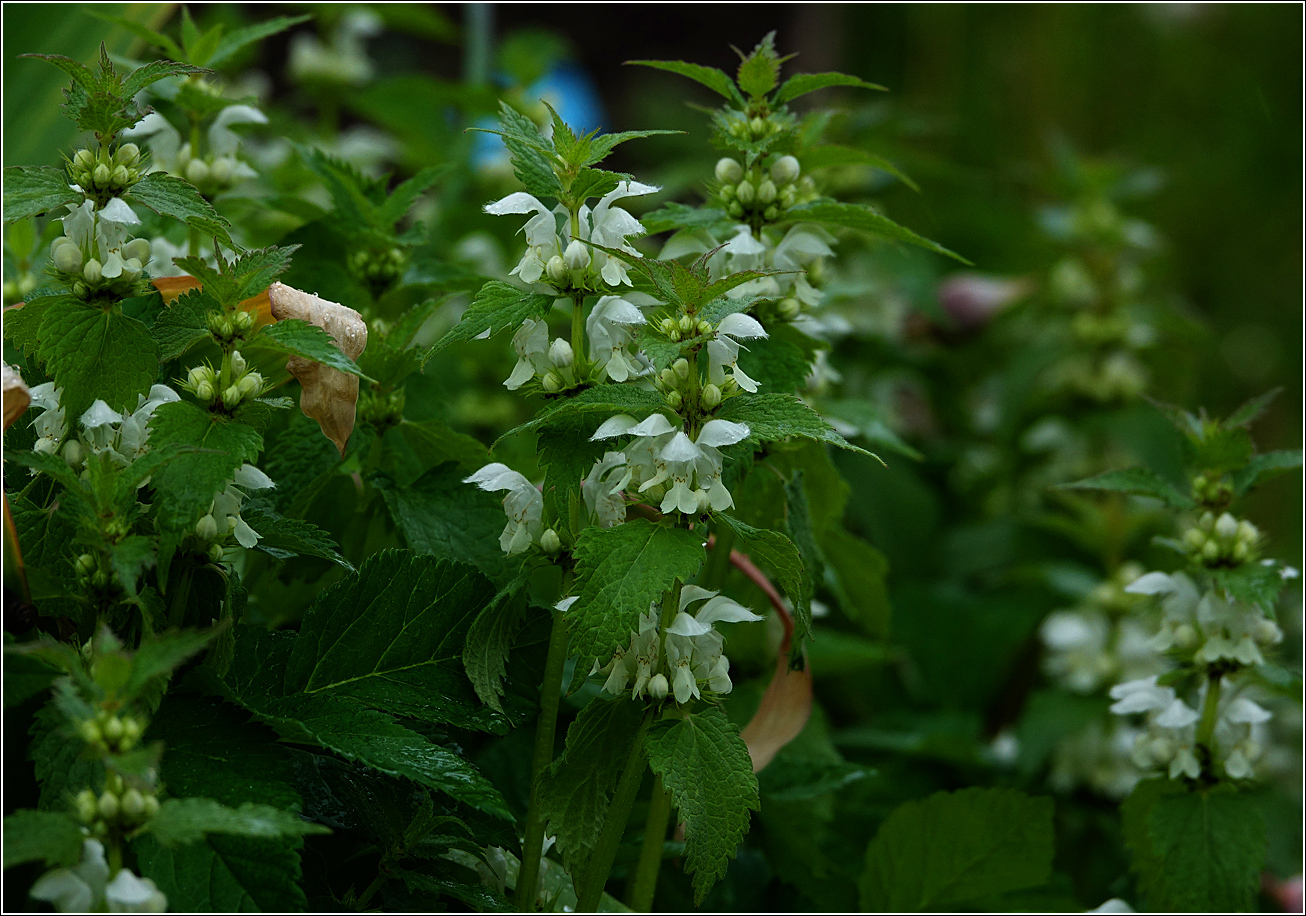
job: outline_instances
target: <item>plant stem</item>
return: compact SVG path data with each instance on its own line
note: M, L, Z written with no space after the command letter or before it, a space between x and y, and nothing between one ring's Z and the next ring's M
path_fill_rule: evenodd
M541 775L553 758L558 710L568 646L566 627L563 613L557 610L554 617L540 698L540 713L537 725L531 771L531 780L525 834L522 849L521 866L515 894L515 903L519 912L534 910L544 835L544 825L541 815L538 783ZM563 591L569 591L573 574L569 569L564 576Z
M628 905L634 912L651 912L659 872L663 856L664 845L671 807L671 797L664 787L661 775L656 777L650 803L639 860L627 894Z
M378 868L378 873L376 877L357 900L355 904L356 908L361 911L364 910L376 892L390 876Z
M584 349L585 343L584 312L583 308L584 296L583 292L575 292L573 296L573 304L571 320L571 345L573 353L573 364L577 370L577 377L581 376L579 371L585 363Z
M179 582L175 585L168 615L168 624L170 628L180 627L184 621L184 616L188 601L192 576L189 572L183 572Z
M643 739L653 718L654 709L650 706L632 743L631 750L605 818L602 830L583 880L584 887L578 894L577 912L596 912L627 823L646 768Z
M1213 750L1211 746L1217 719L1218 708L1222 687L1222 678L1214 675L1208 675L1208 687L1202 710L1201 718L1196 731L1195 742L1204 752L1205 759L1202 764L1209 767L1213 761Z
M730 556L735 540L734 529L724 524L712 526L715 540L704 567L701 577L702 586L709 589L719 590L724 582L726 574L730 567Z
M112 879L122 869L123 859L121 840L116 836L108 843L107 854L107 859L109 867L109 875Z

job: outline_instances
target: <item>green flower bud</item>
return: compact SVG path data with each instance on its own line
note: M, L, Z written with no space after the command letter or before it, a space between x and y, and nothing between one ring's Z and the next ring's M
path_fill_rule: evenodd
M682 335L678 328L672 328L668 333L669 339L674 342L680 342Z
M688 380L690 372L690 366L687 359L681 357L674 362L671 367L677 376L682 380Z
M696 325L696 321L690 315L682 315L678 322L679 328L682 332L688 334L694 332Z
M780 301L778 308L781 316L790 321L798 317L801 312L801 302L795 298L789 297Z
M722 393L719 387L715 384L709 383L703 387L701 394L702 405L709 410L715 408L721 403L722 397Z
M1250 521L1242 520L1238 525L1236 536L1239 540L1248 544L1249 546L1254 544L1260 539L1260 532Z
M732 375L726 377L720 387L723 395L731 393L739 386Z
M84 824L91 824L98 815L98 800L94 792L90 788L85 788L75 796L74 809L77 819Z
M1221 551L1218 543L1214 540L1208 540L1203 546L1201 554L1203 559L1207 561L1212 562L1218 559Z
M1237 562L1244 562L1249 558L1250 552L1247 543L1242 541L1235 542L1231 551L1233 559Z
M574 353L568 341L560 337L554 339L549 350L549 359L556 368L565 368L574 364Z
M121 801L121 812L128 821L137 821L141 819L144 813L144 799L140 791L135 788L129 788L123 795Z
M102 279L102 265L98 259L92 258L85 264L83 271L83 278L89 284L98 284Z
M216 183L222 185L227 185L231 183L236 164L234 160L228 157L220 157L214 161L210 170L210 177Z
M672 330L676 329L676 323L674 319L670 318L663 318L661 321L659 326L664 334L669 334Z
M135 144L130 142L119 147L115 153L114 158L114 162L119 165L130 166L135 165L140 157L139 147Z
M92 174L92 179L95 184L99 186L104 186L110 183L112 172L108 165L104 163L99 163L94 168Z
M79 467L85 457L84 450L80 443L75 439L69 439L64 446L62 453L65 461L69 467L74 468Z
M1203 532L1196 528L1189 528L1184 533L1182 537L1184 543L1192 552L1200 552L1206 541L1206 537Z
M208 554L211 561L215 563L222 561L224 553L223 549L220 544L215 543L210 546Z
M213 373L212 369L204 365L200 365L191 368L188 372L187 377L187 386L191 388L196 388L202 383L206 381L211 381L213 377Z
M559 536L554 529L548 528L542 534L540 540L540 547L548 555L555 555L561 550L561 544Z
M200 539L204 541L212 541L216 539L218 535L218 531L217 522L211 514L206 514L197 521L195 528L195 535Z
M793 206L797 200L797 193L793 185L785 188L781 191L777 202L783 208L788 208Z
M74 295L80 298L85 298L89 292L89 287L84 281L79 280L74 283L73 288Z
M729 157L723 157L717 161L714 172L716 179L726 185L736 184L743 176L743 168L739 162Z
M1283 639L1283 631L1275 622L1268 619L1262 619L1256 623L1252 634L1255 641L1263 645L1275 645Z
M94 165L94 156L88 149L81 149L76 152L73 159L74 166L81 170L88 171L93 169Z
M110 180L111 185L122 187L126 186L129 181L128 169L120 164L113 169Z
M243 396L238 385L230 385L222 392L222 400L224 407L228 410L232 410L242 402Z
M262 393L263 385L263 379L260 373L254 372L249 372L238 381L237 386L243 399L256 397Z
M120 718L116 716L112 716L105 723L102 728L102 732L105 740L112 744L116 744L123 734L123 726Z
M760 203L769 204L775 200L777 195L777 190L775 184L769 179L765 179L758 185L757 192L757 199Z
M704 319L700 319L696 325L697 332L701 335L711 334L713 331L713 327L710 322Z
M254 312L241 310L234 313L231 317L233 329L237 331L244 332L248 331L253 327L255 320Z
M143 271L143 265L140 260L133 258L124 259L123 266L123 276L130 281L135 281L140 277Z
M736 188L736 197L738 202L743 205L751 204L754 200L756 195L756 190L750 181L744 180L739 183Z
M66 237L60 237L51 245L51 255L56 268L66 273L76 273L82 269L82 255L78 246Z
M99 798L97 806L100 814L106 821L112 821L116 819L120 809L120 803L118 797L106 790Z
M1215 525L1215 532L1221 539L1228 540L1232 540L1236 535L1238 531L1238 522L1232 515L1226 512L1220 516Z
M143 799L143 812L146 819L151 818L158 812L159 806L158 799L153 795L146 795Z
M651 678L647 685L647 690L651 698L659 701L665 699L669 692L669 683L664 673L658 673Z
M77 727L78 733L85 743L93 745L100 743L103 739L99 725L94 720L86 719L80 722Z
M567 247L563 256L564 263L569 270L583 270L590 264L590 253L588 249L579 239L572 241Z
M669 390L677 388L677 379L674 371L670 368L665 368L659 373L659 377L664 387Z
M193 157L191 144L187 141L179 150L177 154L177 170L183 172Z
M133 743L138 740L143 735L144 727L139 720L131 716L123 717L123 741L131 740Z
M231 370L234 374L239 375L245 372L247 367L247 363L244 357L237 350L233 350L230 355L230 362Z
M750 132L756 137L764 136L768 131L768 124L760 117L753 117L749 123Z
M185 169L185 177L191 184L198 185L205 183L209 178L209 169L207 165L203 160L192 159Z
M719 187L718 195L723 201L728 202L734 200L736 193L735 186L732 184L726 184Z
M544 377L542 381L542 387L547 391L552 393L560 390L563 386L563 381L560 375L554 370L550 370Z
M556 285L560 286L566 283L568 276L568 272L566 264L561 255L553 255L546 264L546 273L551 281Z
M83 553L78 558L76 562L76 567L79 573L85 575L89 575L96 569L97 563L95 557L89 553Z
M763 218L769 221L774 221L778 219L781 211L775 205L771 205L766 208L763 213Z
M1215 524L1215 517L1213 513L1207 510L1200 518L1198 522L1199 527L1208 532L1212 530Z
M793 155L785 155L776 160L771 167L771 175L775 183L780 186L792 184L799 176L801 171L799 161Z
M671 390L666 395L666 401L673 409L678 410L683 406L683 397L679 390Z
M1173 639L1176 646L1183 650L1189 650L1195 647L1198 640L1198 635L1195 629L1189 624L1181 624L1174 630Z
M731 218L738 219L742 217L743 209L739 201L735 200L729 203L726 208L726 212Z
M217 398L217 394L216 387L213 382L205 379L195 387L194 392L198 400L206 404L211 404L215 402Z

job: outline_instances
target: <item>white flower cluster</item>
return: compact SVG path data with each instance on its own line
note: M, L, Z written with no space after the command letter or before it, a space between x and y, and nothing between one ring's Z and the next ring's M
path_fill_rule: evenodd
M107 289L122 292L142 276L143 268L151 260L151 245L148 240L131 237L130 226L140 225L140 219L124 200L114 197L101 209L97 210L93 201L85 200L79 205L68 204L69 214L62 218L64 234L51 243L51 261L59 275L73 282L74 291L80 296L94 290Z
M134 126L123 132L124 136L146 138L152 153L152 171L164 171L184 178L208 196L213 196L229 189L240 181L255 177L257 173L237 156L242 138L231 128L238 124L266 124L268 118L256 108L243 104L227 105L219 111L207 133L207 150L202 152L193 148L189 141L184 142L176 128L157 112L152 112Z
M489 492L507 490L507 495L502 502L509 521L500 537L501 548L510 556L524 551L534 544L538 544L545 531L542 520L543 510L543 497L539 489L521 474L500 463L491 463L464 479L464 483L472 483Z
M36 881L29 892L32 898L50 903L58 912L85 912L96 911L162 913L167 910L167 899L150 878L142 879L127 868L120 869L111 882L103 845L96 839L83 840L82 861L76 866L51 870Z
M232 534L242 547L253 548L261 536L244 521L240 514L242 504L247 495L244 491L274 488L275 484L264 472L249 464L244 464L236 472L232 480L223 491L215 496L208 513L200 518L195 527L196 536L202 541L216 542Z
M1161 596L1162 622L1152 641L1154 651L1171 653L1181 660L1190 659L1200 665L1210 665L1224 660L1245 666L1264 664L1262 649L1278 644L1283 638L1282 630L1259 609L1250 604L1218 595L1213 589L1201 595L1192 580L1182 573L1167 574L1154 571L1141 577L1127 588L1130 593Z
M718 448L744 441L749 435L748 425L717 419L706 422L694 438L659 414L653 414L642 422L622 413L604 422L590 439L594 441L630 435L636 438L620 452L608 452L586 479L593 481L596 492L586 499L603 500L633 485L641 493L652 491L653 498L662 495L660 511L701 514L709 508L720 511L733 507L733 498L722 481L723 458ZM623 467L622 475L613 482L616 467ZM609 503L603 511L611 511Z
M1128 796L1143 776L1143 772L1133 762L1131 755L1140 730L1119 719L1097 719L1058 743L1052 754L1049 783L1058 792L1069 792L1082 784L1108 797L1122 799Z
M97 400L79 418L80 435L69 437L64 408L59 404L62 388L56 389L53 383L45 383L30 390L31 405L43 411L32 420L38 438L33 447L34 452L50 455L60 453L69 466L75 469L82 469L87 455L107 453L118 467L126 466L148 450L149 420L159 405L179 400L179 395L165 385L152 385L148 396L138 395L138 407L133 413L120 413L111 409L103 400Z
M758 621L763 618L714 591L687 584L681 591L678 613L664 632L659 625L659 609L654 605L640 620L638 632L632 632L629 649L618 651L599 672L607 675L603 690L619 696L629 689L635 698L650 697L658 701L672 694L677 703L683 704L701 697L704 691L717 695L729 693L731 689L728 658L722 654L724 639L712 626L720 622ZM692 616L687 609L698 602L704 602ZM565 610L573 598L558 605Z
M603 196L593 208L581 205L574 237L569 211L560 204L552 209L527 192L516 192L485 206L485 211L493 215L536 213L524 227L528 248L522 259L510 273L545 293L568 288L590 288L597 276L610 288L631 284L624 262L585 245L585 241L637 255L626 239L644 234L644 227L628 211L614 205L618 200L657 192L660 188L631 181L622 181L614 190Z
M1196 731L1201 715L1178 696L1173 688L1158 683L1158 675L1123 683L1111 688L1111 697L1117 701L1110 709L1118 715L1147 714L1146 730L1138 735L1133 744L1132 759L1140 768L1167 767L1171 779L1181 775L1195 779L1201 774L1202 764L1199 758ZM1211 764L1218 764L1231 779L1246 779L1253 776L1252 764L1262 755L1263 743L1254 738L1253 729L1271 719L1271 713L1246 696L1233 693L1233 679L1223 678L1211 751L1220 757ZM1203 706L1209 686L1204 683L1198 705Z

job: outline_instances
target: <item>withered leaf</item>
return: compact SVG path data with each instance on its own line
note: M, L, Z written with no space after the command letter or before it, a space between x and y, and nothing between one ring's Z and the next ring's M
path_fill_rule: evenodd
M7 430L27 409L30 403L30 393L19 372L7 364L3 364L3 415L4 429Z

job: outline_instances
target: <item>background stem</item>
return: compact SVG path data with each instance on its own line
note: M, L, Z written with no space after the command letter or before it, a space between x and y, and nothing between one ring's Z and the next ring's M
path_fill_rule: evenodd
M627 896L628 905L634 912L651 912L660 868L671 807L671 797L664 787L662 777L658 775L655 781L646 822L641 850L635 873L630 883Z
M631 751L605 818L602 831L583 879L583 888L578 893L577 912L596 912L644 774L646 764L644 754L643 739L652 720L654 710L650 707L632 743Z

